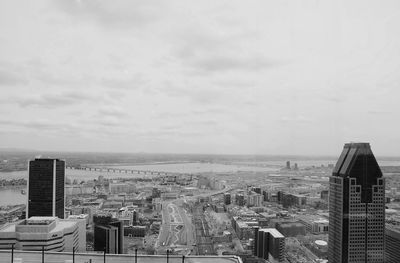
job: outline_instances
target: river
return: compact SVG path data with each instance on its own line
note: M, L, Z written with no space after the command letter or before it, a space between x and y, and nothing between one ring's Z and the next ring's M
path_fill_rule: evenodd
M12 205L25 204L26 202L27 195L25 195L21 194L21 189L27 190L26 189L26 187L20 186L16 187L10 188L0 188L0 206Z

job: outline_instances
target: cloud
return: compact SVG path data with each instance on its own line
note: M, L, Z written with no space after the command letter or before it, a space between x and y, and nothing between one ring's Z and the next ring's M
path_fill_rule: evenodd
M54 120L46 119L23 120L12 120L2 119L4 120L0 120L0 124L6 126L10 126L22 128L26 129L30 129L37 130L43 132L60 132L65 131L63 132L69 131L71 132L76 130L77 127L74 124L68 123L55 122Z
M33 95L13 98L11 101L16 103L22 107L28 107L35 106L49 108L54 108L72 105L78 104L86 102L93 100L99 100L98 96L95 96L91 94L75 91L77 92L71 91L66 92L49 94Z
M94 124L98 124L103 126L112 127L117 127L122 125L123 123L119 118L113 117L105 117L105 118L94 120L93 121Z
M117 0L111 1L89 0L62 0L60 1L54 1L61 10L70 15L84 19L94 21L102 26L116 28L121 27L131 27L129 26L141 27L154 22L158 20L164 13L166 6L162 1L148 0L144 1L138 0Z
M104 117L108 116L120 118L127 116L127 112L122 108L117 106L106 106L101 108L100 108L98 112L98 116Z
M198 30L194 31L191 29L184 30L179 37L183 40L178 42L174 54L183 64L198 73L203 73L221 72L237 70L249 71L249 72L267 69L279 65L278 61L267 56L261 51L249 48L248 44L252 41L257 41L245 31L231 32L225 27L221 27L217 29L208 27L200 24Z
M308 123L312 123L313 121L313 119L306 117L302 115L297 115L292 117L286 116L281 117L278 121L284 123L293 124Z
M366 112L371 115L389 115L393 113L391 111L377 110L370 110Z
M194 69L207 72L226 71L235 70L256 71L265 69L270 68L276 66L276 63L271 60L260 55L240 56L236 56L229 55L225 56L210 56L202 58L194 58L190 63Z
M23 76L20 72L19 75L17 72L9 71L2 69L0 69L0 86L14 86L22 84L26 84L28 82L24 75Z
M177 97L179 98L186 97L190 99L194 102L203 105L214 104L221 100L223 97L224 90L214 86L208 87L210 86L204 86L191 82L192 83L184 82L185 83L174 82L167 80L160 86L159 91L160 91L168 96L173 97Z
M121 89L132 90L141 88L145 86L145 85L150 82L144 78L142 74L136 74L132 77L127 79L114 77L114 78L109 77L105 78L102 78L100 82L103 86L115 89Z

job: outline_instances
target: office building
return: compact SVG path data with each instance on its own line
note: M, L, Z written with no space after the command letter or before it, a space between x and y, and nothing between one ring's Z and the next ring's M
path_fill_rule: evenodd
M349 263L354 262L361 263L384 262L384 251L385 205L384 201L385 195L385 185L380 168L371 150L369 143L347 143L344 148L333 171L332 175L329 179L329 235L328 258L330 263Z
M125 236L136 237L145 237L146 233L146 226L129 226L124 228L124 234Z
M244 195L242 194L236 194L236 199L235 197L236 201L235 199L237 205L242 206L246 205L245 204L245 202Z
M7 224L0 228L0 248L10 248L10 244L14 244L14 248L20 250L41 251L43 246L45 251L67 252L71 252L74 250L77 252L86 252L86 239L85 222L83 221L79 222L75 220L64 219L60 219L56 217L31 217L31 218L14 223Z
M284 258L283 256L284 250L284 242L285 238L277 229L273 228L255 228L254 245L254 255L260 258L267 260L272 263L279 262L283 262Z
M124 229L123 222L119 221L118 219L114 218L110 215L94 215L93 219L94 227L94 251L105 251L106 253L117 254L123 254L123 247Z
M321 233L327 233L329 229L329 222L326 218L322 218L316 215L297 215L296 218L306 227L306 231L310 233L318 234Z
M301 235L303 236L306 235L306 228L303 223L297 222L288 222L282 221L284 222L278 222L275 224L275 228L286 237L295 237Z
M326 200L327 202L329 195L329 191L327 190L322 190L320 194L320 198L323 200Z
M109 187L109 192L112 194L128 193L132 193L136 191L136 187L135 184L128 182L110 182Z
M79 238L78 247L76 251L83 252L87 251L86 250L86 229L89 223L89 216L86 214L83 214L79 215L71 215L65 220L76 222L78 226L78 230Z
M226 205L230 205L231 203L231 194L229 193L225 193L224 196L224 204Z
M260 187L252 187L251 190L252 191L258 194L262 194L262 191Z
M282 204L284 208L293 207L291 206L301 207L307 204L307 200L306 196L301 195L297 194L286 193L281 191L278 191L277 195L278 199L278 203Z
M64 193L65 177L65 161L57 159L38 159L38 158L29 162L29 170L28 172L29 176L27 190L28 188L28 201L26 219L35 216L55 217L64 218L65 214L64 210L65 206L65 197Z
M387 225L385 231L385 262L388 263L395 263L400 261L400 229L399 227L397 228L390 226Z
M247 206L249 207L253 207L253 206L257 207L261 207L262 206L263 196L261 194L257 194L253 192L247 196Z
M291 168L291 166L290 161L287 161L286 164L286 169L290 170Z

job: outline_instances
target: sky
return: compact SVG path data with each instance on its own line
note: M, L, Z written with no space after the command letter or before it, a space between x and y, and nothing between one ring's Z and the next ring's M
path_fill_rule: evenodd
M213 0L140 0L1 0L0 5L0 148L18 148L57 151L187 153L339 155L344 143L352 141L370 142L374 153L385 156L400 156L400 2L396 0L261 0L257 1Z

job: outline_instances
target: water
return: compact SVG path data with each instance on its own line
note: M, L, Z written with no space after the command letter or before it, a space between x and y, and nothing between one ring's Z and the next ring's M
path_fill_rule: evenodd
M162 163L143 165L123 165L103 166L118 169L146 170L151 171L177 173L221 173L225 173L241 171L256 172L274 172L286 166L286 160L290 160L292 168L296 162L300 168L314 166L318 166L331 164L335 164L337 160L331 159L321 160L323 159L288 159L265 161L255 163L250 161L232 164L206 163L198 163L194 162L188 163ZM66 176L71 179L86 180L95 179L101 175L107 178L128 178L143 177L143 175L119 173L94 171L74 170L66 169ZM14 172L0 172L0 179L13 179L28 178L28 171L16 171ZM400 166L400 160L378 160L379 165L384 166ZM262 165L266 165L268 167L259 167ZM256 164L259 166L247 166Z
M242 162L243 166L237 162L233 164L205 163L198 163L194 162L190 163L163 163L143 165L122 165L108 166L111 168L122 169L143 170L176 173L194 173L192 174L209 172L220 173L225 173L241 171L245 171L254 172L252 171L273 173L286 165L286 160L290 160L292 167L296 162L300 168L314 166L318 166L331 164L335 164L337 160L331 159L322 160L320 159L292 159L288 158L280 160L257 162L257 165L266 165L269 167L263 167L247 166L255 163L250 161L246 162ZM106 178L129 178L142 177L145 175L118 173L113 173L94 171L72 170L66 169L66 176L71 179L86 180L97 179L101 174ZM25 187L17 187L13 188L5 189L0 188L0 206L11 204L13 205L26 203L27 196L21 194L21 189L25 189ZM0 179L13 179L28 178L28 171L15 171L13 172L0 172ZM382 166L400 166L400 160L392 160L378 160L378 163Z
M26 189L26 187L16 187L12 188L7 188L9 189L0 188L0 206L12 205L25 204L26 204L26 201L27 195L25 195L21 194L21 189L27 190Z

